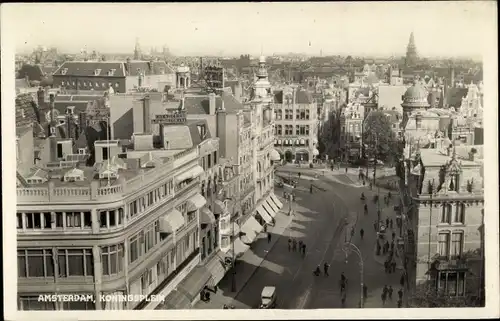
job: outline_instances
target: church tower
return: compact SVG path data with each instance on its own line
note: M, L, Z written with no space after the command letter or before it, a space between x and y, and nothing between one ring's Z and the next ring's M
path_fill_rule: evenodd
M142 52L140 47L139 40L137 37L136 40L134 51L134 60L142 60Z
M415 44L414 35L413 31L410 35L409 43L408 44L406 54L406 59L405 63L407 67L412 67L416 65L418 59L416 46Z

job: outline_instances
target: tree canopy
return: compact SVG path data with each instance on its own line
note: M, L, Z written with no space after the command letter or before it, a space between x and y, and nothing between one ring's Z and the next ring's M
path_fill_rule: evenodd
M381 111L372 111L367 117L365 121L363 135L363 141L365 145L365 156L369 158L376 158L385 162L393 162L399 158L401 151L395 134L392 129L392 124L389 117Z
M424 284L423 285L419 285L408 299L408 304L410 308L426 308L449 307L472 307L481 305L481 301L474 297L468 295L464 296L448 296L435 290L435 288Z

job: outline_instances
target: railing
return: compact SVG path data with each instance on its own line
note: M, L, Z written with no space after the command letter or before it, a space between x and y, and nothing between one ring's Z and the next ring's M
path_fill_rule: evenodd
M168 175L175 169L197 158L196 148L192 148L178 153L170 160L156 168L143 173L127 181L122 185L116 185L101 187L98 186L99 182L95 181L90 182L89 186L81 187L54 187L53 183L49 181L49 187L25 187L17 189L17 199L18 203L59 202L91 201L98 200L104 200L108 198L119 198L123 197L124 193L128 194L141 189L146 186Z

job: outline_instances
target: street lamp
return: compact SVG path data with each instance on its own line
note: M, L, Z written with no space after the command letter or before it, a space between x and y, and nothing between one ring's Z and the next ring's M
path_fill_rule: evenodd
M360 262L360 286L361 292L360 290L361 295L361 299L360 306L362 309L364 306L364 295L363 291L364 289L364 264L361 252L360 250L357 246L350 242L346 242L344 245L345 247L343 248L344 254L345 252L346 258L345 263L347 264L348 251L347 247L349 247L358 255Z

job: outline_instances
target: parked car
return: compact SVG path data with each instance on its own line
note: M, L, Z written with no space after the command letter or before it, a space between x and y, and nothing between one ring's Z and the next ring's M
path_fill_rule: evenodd
M271 309L276 307L277 299L276 288L273 286L267 286L263 288L261 295L261 303L260 308L265 309Z

